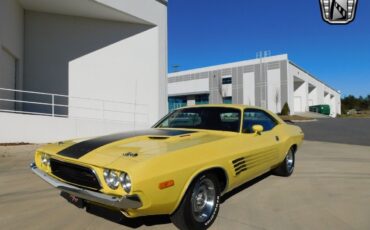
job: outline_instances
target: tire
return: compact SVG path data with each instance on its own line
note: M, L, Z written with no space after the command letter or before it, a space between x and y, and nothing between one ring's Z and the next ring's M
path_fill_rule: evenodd
M290 148L284 160L274 171L275 174L280 176L287 177L288 177L293 173L295 165L295 152L293 148Z
M181 230L203 230L207 229L212 225L216 218L218 214L220 203L220 183L215 175L210 173L206 173L197 177L191 184L183 198L182 202L176 211L170 216L171 220L175 226Z

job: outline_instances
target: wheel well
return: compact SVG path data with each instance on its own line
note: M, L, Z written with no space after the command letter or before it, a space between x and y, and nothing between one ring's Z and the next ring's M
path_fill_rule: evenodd
M210 168L200 172L194 177L192 179L184 192L181 196L181 200L178 201L180 202L176 205L176 209L171 213L174 213L178 208L181 204L181 203L184 199L184 197L189 189L192 183L200 176L206 173L210 173L216 175L220 183L220 190L222 194L225 191L228 184L228 177L226 172L223 168L219 167L214 167L216 168Z
M200 175L206 173L211 173L215 175L220 183L220 189L222 193L226 188L228 182L228 178L224 169L220 168L213 168L204 171L199 174Z
M291 148L293 151L293 153L296 153L298 147L297 144L293 144L291 147Z

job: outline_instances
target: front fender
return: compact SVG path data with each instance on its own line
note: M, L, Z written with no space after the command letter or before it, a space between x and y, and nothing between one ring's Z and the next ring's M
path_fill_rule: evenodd
M205 172L217 169L221 169L224 173L226 177L226 183L224 191L227 191L227 189L229 186L229 175L223 166L217 165L213 165L215 166L211 166L203 167L195 171L194 172L188 179L183 188L181 191L179 198L178 198L173 210L172 210L170 214L174 213L177 209L181 203L188 189L193 181L200 175Z

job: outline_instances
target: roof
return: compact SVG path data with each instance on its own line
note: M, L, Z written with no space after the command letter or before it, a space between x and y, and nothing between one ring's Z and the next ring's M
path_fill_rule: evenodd
M288 56L287 54L283 54L281 55L277 55L260 58L251 59L242 61L228 63L198 68L181 71L177 72L169 73L168 76L169 78L174 77L190 74L205 72L213 71L222 69L238 67L245 65L250 65L259 64L262 60L264 63L271 62L284 60L288 60Z

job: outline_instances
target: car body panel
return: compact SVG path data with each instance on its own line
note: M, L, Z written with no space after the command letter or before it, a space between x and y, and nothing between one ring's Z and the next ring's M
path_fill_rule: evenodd
M59 153L79 143L84 143L85 139L73 140L45 145L36 151L35 158L35 165L49 175L63 181L52 174L50 168L44 166L39 158L42 153L47 153L51 158L91 168L96 174L102 186L101 193L117 196L137 194L143 204L141 208L121 210L125 215L132 217L174 213L191 182L201 173L208 170L217 169L224 171L227 181L223 193L228 192L246 182L276 167L283 161L288 150L293 146L299 146L303 139L303 133L299 127L287 124L274 114L263 110L272 116L278 123L273 129L260 134L252 133L233 132L193 129L177 129L173 128L169 130L188 131L185 135L138 135L116 140L98 147L76 158L63 155ZM125 172L130 175L132 182L132 191L128 194L120 187L116 190L110 189L104 182L103 172L105 168ZM242 105L205 105L201 107L223 107L243 110L249 108L260 109L256 107L249 107ZM159 188L159 184L170 180L174 180L174 186L163 189ZM152 128L149 133L159 128ZM170 129L159 129L165 131Z

